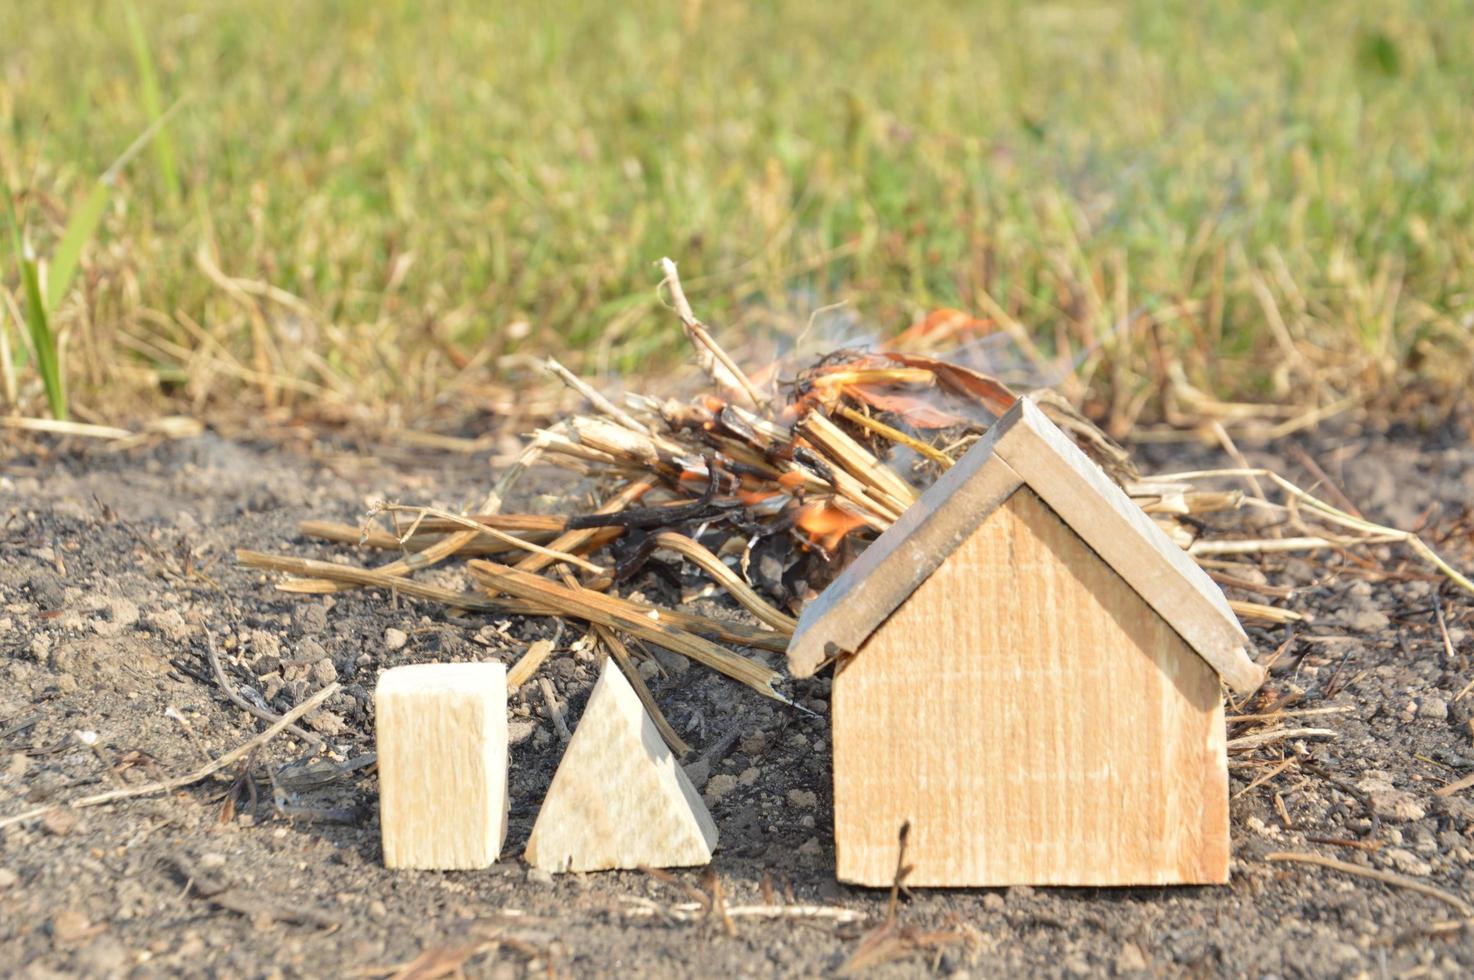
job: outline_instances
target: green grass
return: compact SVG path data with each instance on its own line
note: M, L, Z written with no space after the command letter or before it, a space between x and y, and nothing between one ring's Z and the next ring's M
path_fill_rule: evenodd
M0 4L0 174L27 202L31 236L45 256L108 163L174 101L184 99L153 151L120 174L74 285L53 311L73 400L104 416L138 394L195 408L324 399L424 411L512 351L554 351L590 369L646 369L680 353L678 332L653 295L660 255L676 257L695 305L723 339L800 330L815 307L844 300L884 335L931 307L954 306L1022 324L1046 352L1078 363L1088 389L1123 416L1159 409L1169 363L1193 385L1226 398L1333 400L1347 394L1409 388L1454 392L1474 374L1474 6L1457 2L1015 4L649 3L326 2L153 0L137 4L138 32L122 0L58 0L38 19L31 3Z

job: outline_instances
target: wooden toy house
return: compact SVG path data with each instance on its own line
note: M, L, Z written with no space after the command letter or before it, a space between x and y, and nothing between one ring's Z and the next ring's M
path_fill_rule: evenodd
M792 674L806 677L831 660L835 665L831 705L837 877L846 882L888 886L896 874L899 829L909 820L908 885L960 886L1220 883L1227 880L1229 853L1227 774L1221 683L1244 695L1262 683L1263 671L1248 657L1248 639L1215 583L1032 403L1023 398L805 610L787 654Z

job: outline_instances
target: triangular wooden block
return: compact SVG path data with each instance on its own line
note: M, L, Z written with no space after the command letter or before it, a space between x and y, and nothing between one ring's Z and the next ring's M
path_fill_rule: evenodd
M710 814L612 658L606 664L551 784L526 847L524 858L535 867L555 872L707 865L717 842L717 830Z

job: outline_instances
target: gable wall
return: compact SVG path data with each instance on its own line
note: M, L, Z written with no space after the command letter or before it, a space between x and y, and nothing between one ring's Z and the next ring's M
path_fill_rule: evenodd
M908 882L915 885L1114 884L1223 881L1228 873L1227 783L1221 691L1217 676L1148 605L1028 488L1018 489L894 612L835 678L832 704L838 876L844 881L887 886L895 874L898 827L909 819Z

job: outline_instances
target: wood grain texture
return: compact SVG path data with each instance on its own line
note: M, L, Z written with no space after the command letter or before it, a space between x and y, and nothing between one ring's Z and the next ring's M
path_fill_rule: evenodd
M832 702L837 873L843 881L883 887L894 877L899 826L910 820L909 884L960 886L1209 883L1226 881L1228 864L1227 774L1222 700L1217 675L1139 596L1033 493L1020 488L902 604L835 676Z
M607 661L552 781L523 855L532 866L554 872L694 866L707 864L717 843L717 830L703 802L660 735L632 687L611 659Z
M1224 683L1240 694L1250 694L1262 684L1265 672L1248 657L1249 641L1219 586L1148 515L1028 399L1020 399L1016 406L1018 416L999 439L993 451L1071 527L1217 671Z
M506 670L500 663L404 665L380 675L375 694L377 752L380 788L380 817L384 859L387 868L450 869L486 868L497 860L506 832L508 816Z
M837 651L856 652L869 636L998 505L1020 485L1018 476L992 456L993 443L1007 429L1000 422L929 488L815 599L805 606L787 651L789 670L796 677L810 676Z

